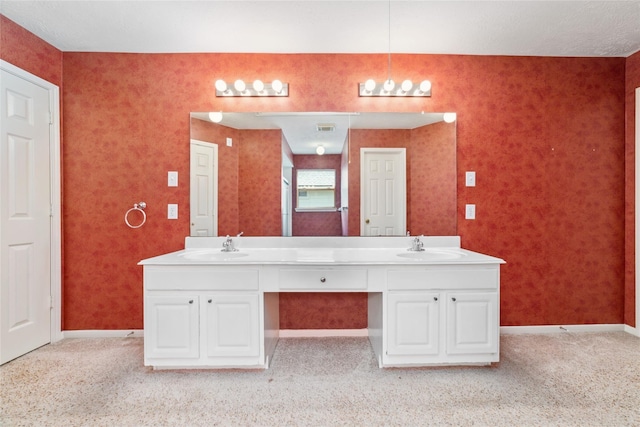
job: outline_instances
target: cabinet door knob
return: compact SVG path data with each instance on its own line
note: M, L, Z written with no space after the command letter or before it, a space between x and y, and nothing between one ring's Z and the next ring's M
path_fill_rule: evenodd
M438 301L438 297L434 297L434 301Z
M369 218L368 220L367 218L365 221L366 224L369 224L370 222Z
M209 298L208 303L212 303L212 299L210 299Z
M194 300L189 300L189 304L193 304Z
M320 278L320 281L323 283L327 282L326 281L326 279L327 278L324 277Z
M456 302L456 298L454 297L452 297L452 301L455 302Z

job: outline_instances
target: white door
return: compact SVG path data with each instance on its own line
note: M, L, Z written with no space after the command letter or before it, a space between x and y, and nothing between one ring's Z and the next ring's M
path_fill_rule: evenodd
M190 151L190 235L202 237L211 236L217 236L217 173L218 149L217 145L205 142L195 140L191 140Z
M51 122L49 90L2 70L1 75L1 99L0 116L1 120L0 179L0 240L1 244L0 265L0 363L4 363L50 342L51 338L51 225L52 206L50 172L50 126Z
M361 236L367 236L406 235L406 150L402 148L361 148Z

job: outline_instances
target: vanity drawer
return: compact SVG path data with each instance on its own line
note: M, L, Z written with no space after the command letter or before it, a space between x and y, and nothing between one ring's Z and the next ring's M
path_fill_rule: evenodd
M145 267L144 272L144 282L146 290L259 290L259 271L256 269L244 269L220 267L162 267Z
M408 269L388 270L387 277L387 288L390 290L413 290L436 289L497 289L499 281L499 269L495 268L471 268L467 269Z
M279 288L282 290L329 290L333 291L346 290L367 290L367 269L325 269L315 268L313 269L292 269L280 270L279 281Z

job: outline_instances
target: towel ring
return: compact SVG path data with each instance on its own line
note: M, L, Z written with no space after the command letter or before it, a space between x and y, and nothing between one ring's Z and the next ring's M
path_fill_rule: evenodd
M125 214L124 218L126 225L133 229L140 228L146 221L146 214L144 210L146 208L146 204L145 202L141 202L139 203L135 203L132 208L129 209ZM128 215L133 211L138 211L142 213L143 218L141 223L137 225L131 225L128 219Z

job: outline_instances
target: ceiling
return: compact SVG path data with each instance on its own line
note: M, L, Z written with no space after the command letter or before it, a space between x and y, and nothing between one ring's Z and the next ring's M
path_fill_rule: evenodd
M219 124L236 129L281 129L291 149L294 154L315 154L317 146L322 146L327 154L341 154L349 129L413 129L423 126L443 121L443 113L408 113L386 112L349 113L341 112L261 112L253 113L223 112ZM190 116L205 121L211 121L208 112L192 112Z
M203 52L283 53L389 53L552 56L626 57L640 50L640 1L404 1L398 0L308 1L55 1L1 0L0 13L37 35L62 51L121 52L151 53Z

